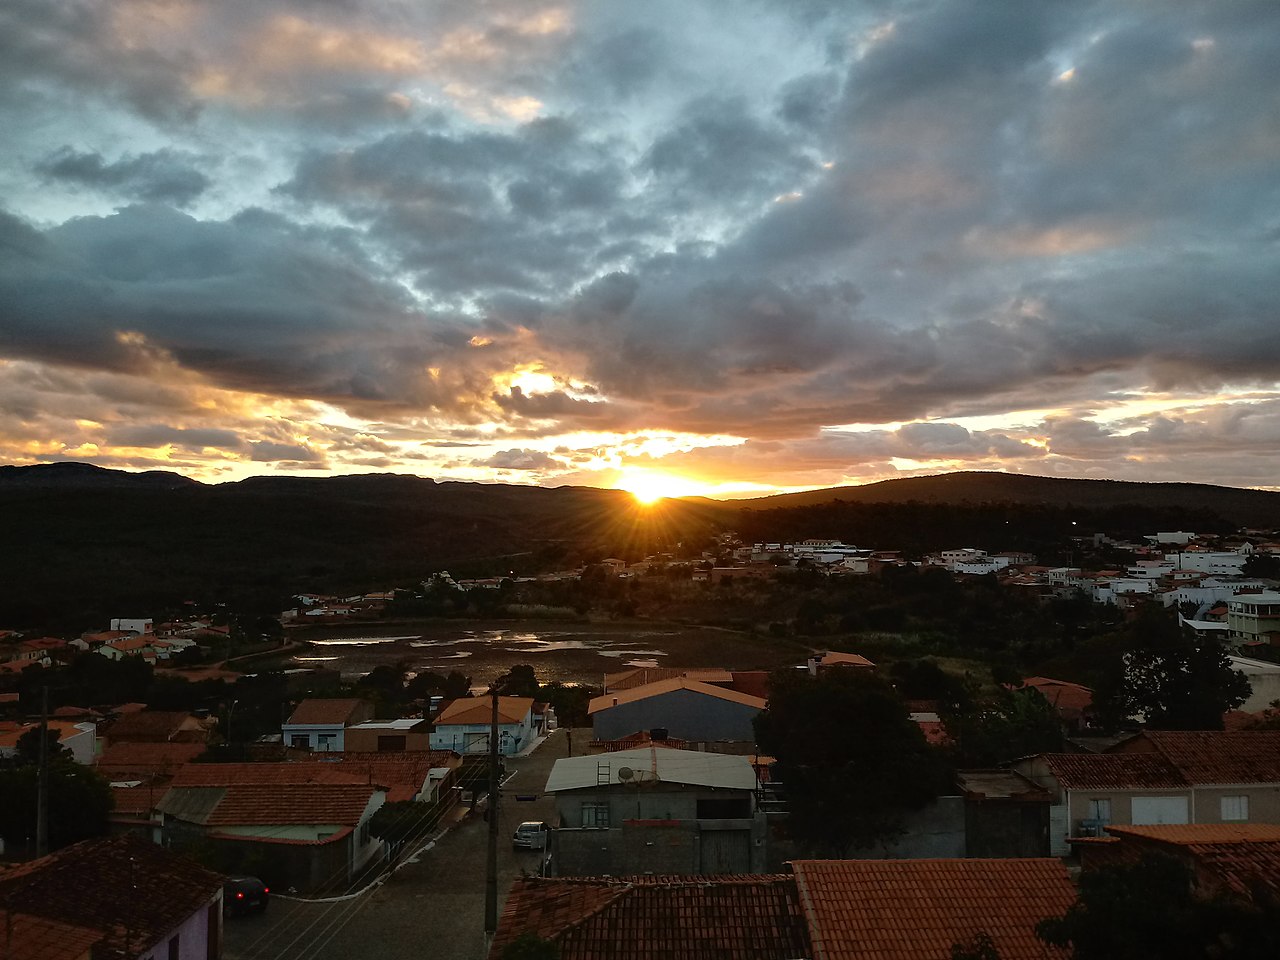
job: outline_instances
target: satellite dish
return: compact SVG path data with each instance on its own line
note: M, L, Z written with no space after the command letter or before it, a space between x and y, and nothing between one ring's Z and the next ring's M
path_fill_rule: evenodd
M623 765L617 772L618 781L625 782L630 781L635 775L635 771L631 768Z

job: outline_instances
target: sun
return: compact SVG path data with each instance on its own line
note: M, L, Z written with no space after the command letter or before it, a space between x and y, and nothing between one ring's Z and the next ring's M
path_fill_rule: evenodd
M630 493L641 505L651 505L665 498L685 496L692 494L698 487L696 483L681 477L660 472L635 468L626 468L617 483L617 487Z

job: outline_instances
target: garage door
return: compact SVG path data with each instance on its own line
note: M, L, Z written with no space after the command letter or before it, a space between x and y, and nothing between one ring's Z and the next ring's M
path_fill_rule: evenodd
M1187 797L1134 797L1132 803L1132 824L1137 825L1170 824L1189 824L1188 807Z
M741 874L750 872L750 832L734 830L702 830L699 835L701 843L701 873L710 875L725 874Z

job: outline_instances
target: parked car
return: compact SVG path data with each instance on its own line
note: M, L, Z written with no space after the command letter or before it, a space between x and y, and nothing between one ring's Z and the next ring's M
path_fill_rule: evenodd
M528 821L520 824L517 828L513 837L513 848L518 849L544 850L547 844L548 826L544 821Z
M224 902L223 911L225 916L234 916L265 912L269 902L269 889L259 878L246 876L228 878L223 884Z

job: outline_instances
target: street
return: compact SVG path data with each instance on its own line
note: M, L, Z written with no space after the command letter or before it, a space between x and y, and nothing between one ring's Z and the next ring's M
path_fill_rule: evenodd
M453 827L431 848L376 888L350 899L326 904L273 898L267 914L226 920L224 957L230 960L333 960L348 958L376 960L478 960L484 956L484 912L485 864L488 824L478 814ZM566 732L557 730L529 757L504 761L510 777L503 788L499 814L499 916L513 881L523 873L537 873L542 851L512 851L511 837L519 823L526 820L552 820L553 801L541 793L554 761L569 754ZM515 795L537 795L533 802L518 802ZM581 730L577 736L585 739L589 734Z

